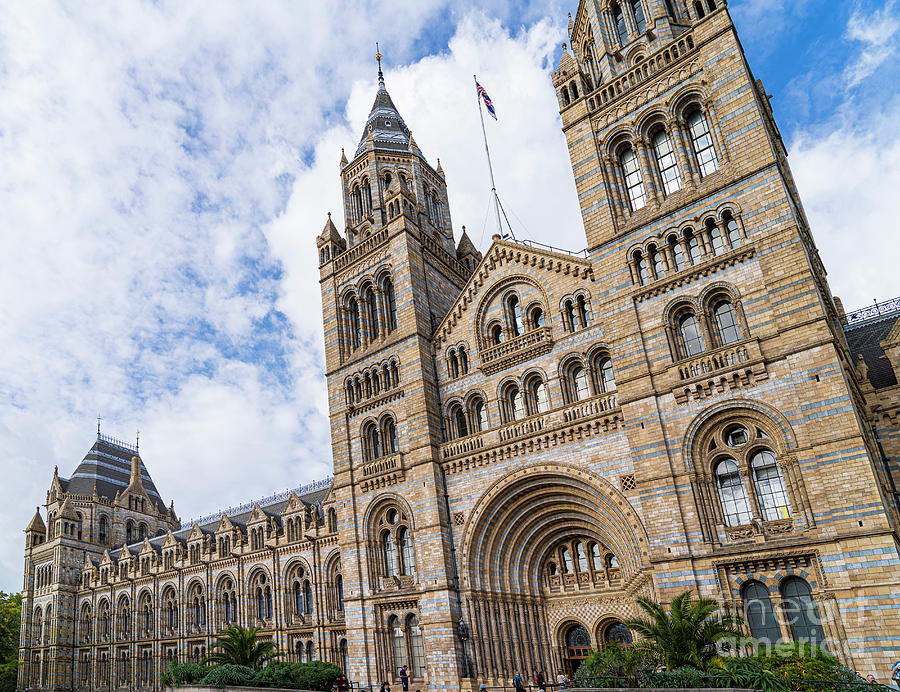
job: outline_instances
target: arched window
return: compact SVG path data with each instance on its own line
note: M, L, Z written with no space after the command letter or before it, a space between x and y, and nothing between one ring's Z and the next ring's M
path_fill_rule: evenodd
M479 396L478 398L473 399L470 406L472 423L474 432L481 432L487 429L488 425L486 409L484 402Z
M574 303L570 300L566 300L564 304L564 320L569 331L572 332L576 331L577 327L577 319L574 308Z
M649 283L650 279L649 266L646 258L641 252L637 251L634 255L635 264L637 269L639 282L641 285L645 285Z
M577 85L575 81L570 82L570 92L572 96L573 100L578 99L578 90Z
M598 379L599 389L605 392L616 391L615 377L611 359L607 356L599 356L594 363L594 368Z
M579 322L579 328L585 328L588 326L589 319L586 298L582 295L578 295L576 299L576 312Z
M665 275L666 266L662 251L652 244L648 249L653 262L653 271L655 278L661 278Z
M793 641L807 642L821 646L825 646L825 638L819 614L811 593L810 585L803 579L798 577L791 577L782 581L781 590L784 606L785 617L790 627Z
M587 374L584 368L580 363L576 362L569 367L568 372L567 382L570 400L572 402L580 401L590 397L590 391L588 381Z
M672 257L674 261L676 271L679 271L685 268L686 264L686 259L683 246L676 236L669 236L669 244Z
M708 123L703 113L698 109L694 109L687 116L686 120L695 156L702 176L708 175L718 170L718 161Z
M342 638L339 643L339 653L341 664L341 668L344 672L348 670L348 645L347 640Z
M679 16L671 0L665 0L665 4L666 8L668 14L671 19L677 21L679 20Z
M403 624L396 615L390 618L389 623L389 628L391 635L391 639L393 654L393 670L399 670L400 667L404 667L408 665L407 661L406 642Z
M382 425L383 435L383 446L385 454L393 454L397 452L398 448L397 441L396 424L392 418L389 417L384 420Z
M507 297L506 302L511 333L515 336L519 336L524 332L519 297L513 294Z
M455 378L459 376L459 365L455 350L451 349L448 356L448 361L449 375L451 378Z
M133 541L133 524L130 520L126 522L126 544L131 544Z
M311 662L315 660L315 649L313 641L309 640L306 644L306 658L307 662Z
M528 401L530 412L533 414L546 412L549 408L549 400L546 385L539 375L533 375L527 380Z
M335 578L335 591L336 595L337 607L338 611L344 611L344 603L343 580L341 574L337 574Z
M378 459L382 456L380 435L378 429L374 423L368 422L364 428L364 438L365 450L368 460Z
M641 0L631 0L631 6L637 29L638 34L643 34L646 30L646 21Z
M685 232L685 238L691 262L694 265L698 264L702 259L702 251L698 239L690 229Z
M728 298L723 298L714 304L713 309L720 345L725 345L739 341L741 337L736 315L731 302Z
M529 324L532 329L542 328L542 327L546 326L546 320L543 309L539 306L535 306L530 310L529 317Z
M578 570L581 572L588 572L588 558L583 543L579 541L575 543L575 548L578 565Z
M775 617L768 589L760 581L752 580L745 584L742 591L744 610L744 618L750 628L752 636L760 642L770 646L781 642L780 628Z
M360 323L360 318L359 307L355 297L352 297L349 302L348 308L350 320L350 340L354 348L359 348L361 344Z
M628 34L626 22L624 14L620 6L617 4L612 6L612 15L619 43L623 47L628 43Z
M572 573L574 569L571 554L567 546L563 546L561 550L561 560L562 570L564 574Z
M372 288L368 287L365 294L365 299L367 307L370 336L372 340L377 339L379 334L379 319L377 301L376 295Z
M301 581L295 581L293 588L294 611L297 616L302 615L304 610L303 605L303 593Z
M626 188L632 211L636 211L646 205L646 193L643 179L637 157L633 149L629 145L621 152L619 157Z
M699 323L695 314L691 311L684 311L677 320L681 341L681 345L683 352L683 357L690 357L702 353L703 347Z
M464 375L468 373L468 359L465 347L460 346L458 352L460 373Z
M138 527L138 541L143 541L147 533L147 527L144 523L140 523ZM80 524L80 519L79 522L79 536L81 531Z
M525 418L525 410L522 395L519 387L514 384L511 384L506 387L503 398L505 406L507 423Z
M397 533L397 538L400 550L401 568L402 575L410 575L415 573L415 559L413 549L413 543L407 528L401 527Z
M599 544L595 543L591 543L591 568L596 571L601 570L603 566L602 563L602 558Z
M725 227L726 233L728 239L729 245L733 248L739 247L741 243L741 236L738 224L730 213L726 212L723 216L723 223Z
M266 615L264 592L262 587L257 587L256 591L257 611L257 615L259 620L264 620Z
M309 580L305 580L303 586L305 611L307 615L312 614L314 609L314 602L312 588L311 584Z
M382 291L385 298L387 316L388 330L394 330L397 326L397 312L395 295L393 283L390 278L384 278L382 285Z
M504 342L505 336L503 331L501 325L495 323L489 327L489 334L490 340L493 345L498 345Z
M411 658L412 678L423 678L425 670L425 662L423 640L422 634L418 619L415 615L409 615L407 619L407 628L409 647Z
M707 220L706 225L708 239L715 255L720 255L725 253L727 249L720 229L711 220Z
M465 413L460 405L456 404L451 407L450 413L450 417L455 430L455 437L466 437L469 433Z
M397 551L393 533L387 530L382 534L382 548L385 570L386 577L393 577L397 575Z
M107 540L107 519L105 515L101 515L99 520L98 539L101 544L106 544Z
M666 194L670 194L680 189L681 181L674 149L669 134L664 130L660 130L652 136L652 145L660 177ZM634 0L635 4L640 8L640 0Z
M698 20L705 17L705 10L701 1L702 0L695 0L694 5Z
M764 449L753 454L750 463L756 493L763 519L767 521L782 519L790 518L790 506L784 483L784 479L774 454L770 450Z
M731 459L724 459L715 466L715 476L726 525L733 526L748 524L751 516L745 487L736 463Z

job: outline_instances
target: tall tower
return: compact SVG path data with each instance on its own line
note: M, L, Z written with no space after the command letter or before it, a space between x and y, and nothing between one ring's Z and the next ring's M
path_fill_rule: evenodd
M437 448L441 440L441 423L434 362L430 342L433 330L452 304L480 256L466 238L455 248L444 177L439 161L433 168L425 158L386 89L379 56L378 91L353 159L342 156L340 166L346 228L343 236L329 219L317 240L325 333L326 364L335 475L333 493L340 522L340 552L345 585L345 610L351 679L374 683L397 675L384 663L383 648L396 631L404 642L396 660L405 661L412 677L430 678L456 678L460 675L455 632L457 619L449 529Z
M655 572L674 576L655 579L656 594L664 601L688 587L742 608L750 597L742 583L752 580L775 602L783 638L799 638L784 578L801 574L818 605L822 630L809 630L858 668L876 665L877 650L844 643L867 630L859 618L840 616L843 601L854 598L854 613L880 606L879 582L850 557L865 549L896 561L897 504L883 458L873 441L867 412L826 277L787 162L787 155L763 86L751 73L724 0L582 0L569 25L570 41L553 76L576 183L600 306L615 356L619 396L631 450L645 450L635 468L635 482L648 532ZM770 444L763 426L752 421L778 421L777 465L753 454L753 444ZM768 497L764 473L778 474L792 500ZM732 486L739 495L738 505L730 504Z

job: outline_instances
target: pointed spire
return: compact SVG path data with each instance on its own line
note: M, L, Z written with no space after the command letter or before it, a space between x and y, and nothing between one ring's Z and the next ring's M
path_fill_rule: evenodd
M25 530L26 532L42 534L46 534L46 527L40 513L40 507L38 506L35 514L28 525Z
M437 162L436 171L441 177L445 177L445 175L442 167L441 164L440 158L437 158Z
M342 152L341 156L340 165L342 169L349 163L346 155L345 152L344 148L342 148L341 151Z
M462 235L456 249L457 258L461 260L469 255L477 260L475 261L479 261L483 258L481 254L474 245L467 233L465 225L462 228Z
M375 55L378 62L378 88L372 108L366 122L364 131L354 156L359 156L365 151L370 142L373 147L398 150L407 150L409 143L409 131L387 91L381 64L382 57L380 51Z
M133 456L131 460L131 472L129 486L134 489L139 489L143 492L143 486L141 476L141 462L139 456Z
M382 71L381 62L383 57L380 51L378 42L376 42L376 51L375 58L377 62L378 66L378 71L379 91L385 88L384 80L384 76Z
M331 216L331 212L327 212L327 220L324 226L323 230L319 236L319 240L325 242L334 242L340 246L344 246L344 241L332 220Z
M573 27L573 21L572 16L570 11L568 14L568 34L570 38L571 39Z

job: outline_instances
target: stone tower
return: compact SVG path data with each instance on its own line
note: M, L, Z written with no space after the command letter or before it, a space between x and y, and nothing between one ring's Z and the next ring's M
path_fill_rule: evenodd
M442 441L436 372L429 342L435 327L449 309L480 256L466 236L455 248L443 170L428 163L385 87L379 56L378 91L358 146L351 159L342 154L340 169L347 235L343 236L329 218L318 240L330 417L335 466L332 495L338 512L350 673L354 680L394 679L372 634L383 632L388 622L420 639L421 622L444 634L426 639L429 679L455 679L460 673L454 633L457 624L456 599L450 531L437 448ZM420 651L405 651L408 667L422 667ZM414 530L416 545L414 555L409 537ZM390 541L387 554L380 553L385 540Z
M61 478L55 468L46 499L47 522L45 527L39 508L26 529L25 562L18 688L71 689L77 683L71 678L75 665L72 652L76 642L76 594L81 584L84 565L109 559L109 552L177 527L179 523L172 506L166 507L138 455L137 447L101 434L98 429L97 439L69 479ZM114 611L112 617L126 616Z

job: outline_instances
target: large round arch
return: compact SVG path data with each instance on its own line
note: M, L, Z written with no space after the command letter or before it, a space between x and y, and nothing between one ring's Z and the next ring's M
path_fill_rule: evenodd
M463 541L464 584L474 591L513 595L532 595L540 593L540 569L545 558L559 541L577 535L594 539L614 550L618 558L625 585L649 567L648 539L640 519L626 498L607 481L592 473L566 464L535 464L526 466L500 479L487 490L477 503Z

